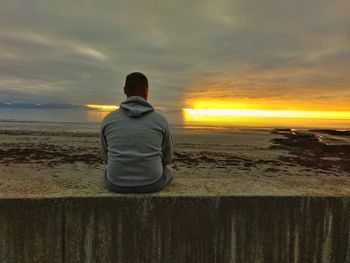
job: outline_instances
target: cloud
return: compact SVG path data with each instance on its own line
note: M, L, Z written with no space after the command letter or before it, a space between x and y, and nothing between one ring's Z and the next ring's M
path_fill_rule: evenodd
M334 103L349 98L350 81L347 70L350 66L350 2L341 0L297 1L268 0L264 1L228 0L206 1L108 1L86 0L47 2L36 0L3 0L0 4L0 100L41 103L50 102L62 102L92 104L115 104L124 98L122 91L125 75L133 71L142 71L149 77L151 88L151 102L162 107L183 107L189 97L205 95L214 97L291 99L328 101Z
M45 51L54 53L62 55L70 55L79 54L86 57L95 59L100 60L106 60L106 55L99 51L91 47L82 45L69 41L60 40L56 40L46 36L32 32L24 31L26 32L12 32L14 33L2 32L0 30L0 41L3 43L12 44L25 51L29 50L36 50L39 52Z

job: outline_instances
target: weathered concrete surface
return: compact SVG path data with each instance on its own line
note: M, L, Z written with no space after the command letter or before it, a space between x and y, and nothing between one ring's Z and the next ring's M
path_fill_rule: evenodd
M4 198L0 199L0 262L169 262L240 262L244 263L255 262L299 262L303 263L314 262L350 262L350 197L275 196L224 196L220 197L210 196L202 197L196 196L166 197L147 195L123 195L100 197L30 198Z

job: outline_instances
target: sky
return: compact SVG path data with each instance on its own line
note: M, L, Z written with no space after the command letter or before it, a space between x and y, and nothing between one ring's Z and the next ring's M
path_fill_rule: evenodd
M350 110L350 0L265 0L165 1L145 0L141 1L119 0L62 0L58 1L30 0L1 0L0 5L0 102L8 102L92 104L118 104L124 99L123 88L125 77L129 72L140 71L148 75L150 87L150 102L159 107L177 108L190 107L198 103L235 103L247 108L275 109Z

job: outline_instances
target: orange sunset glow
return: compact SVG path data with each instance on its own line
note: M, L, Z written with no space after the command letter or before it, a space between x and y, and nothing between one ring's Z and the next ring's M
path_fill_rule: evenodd
M267 117L290 118L294 118L317 119L335 119L350 120L350 111L315 111L293 110L262 110L254 109L250 110L234 109L183 109L188 114L194 116L219 117Z
M119 108L118 106L112 105L104 105L90 104L86 104L88 105L84 105L89 108L98 110L103 111L108 111L106 112L112 111Z
M311 102L304 100L294 100L290 99L286 100L282 100L261 98L247 99L248 98L240 99L231 98L227 99L213 99L209 97L205 98L202 98L191 100L186 101L187 108L196 109L222 109L245 110L280 110L301 111L305 111L340 112L350 112L350 104L345 102L341 103L321 102L322 101L315 102Z
M259 124L274 125L278 124L291 125L314 126L333 125L339 126L339 123L350 121L350 111L342 110L331 110L329 105L320 105L317 109L314 104L289 103L281 101L274 101L250 100L247 102L239 101L219 100L207 99L205 100L196 100L189 103L192 107L183 109L183 118L186 123L209 123L233 125L238 124Z

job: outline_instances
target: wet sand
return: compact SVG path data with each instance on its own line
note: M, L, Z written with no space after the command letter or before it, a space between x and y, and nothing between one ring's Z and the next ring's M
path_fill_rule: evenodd
M177 128L173 130L175 144L174 161L172 167L175 178L163 191L153 194L163 196L173 195L177 196L190 195L301 195L350 196L350 145L347 140L349 136L347 132L341 133L328 130L299 131L287 129L272 130L224 129L215 130L194 128L190 129ZM42 125L23 126L12 125L10 129L2 126L0 132L0 197L32 197L77 196L98 196L115 195L105 190L102 178L103 164L99 155L99 142L98 133L90 130L84 132L75 130L43 129Z

